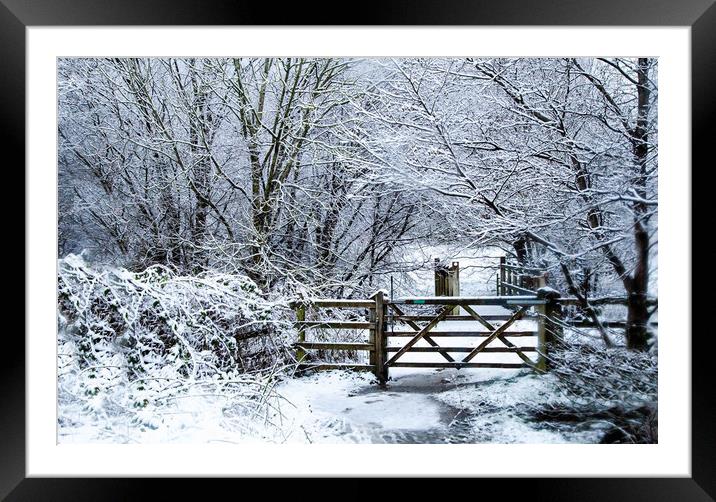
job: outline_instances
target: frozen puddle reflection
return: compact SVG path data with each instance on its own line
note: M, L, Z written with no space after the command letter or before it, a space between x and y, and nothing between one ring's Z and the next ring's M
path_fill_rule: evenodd
M432 428L441 421L440 406L435 400L422 395L411 395L388 392L376 393L357 395L348 399L350 405L341 411L349 421L357 425L379 427L383 429L412 430L420 430Z
M320 442L336 440L360 443L466 443L473 442L474 438L465 413L436 399L425 389L406 388L394 389L381 389L373 385L349 393L342 399L338 400L329 394L317 396L312 400L311 407L312 413L316 418L321 417L319 427L313 428L313 440Z
M330 415L335 418L322 424L327 430L322 436L325 441L340 435L342 440L350 442L391 443L438 443L471 442L470 428L468 424L455 419L459 412L429 396L405 392L405 393L375 391L351 396L346 399L349 403L341 409L336 408L334 401L314 402L314 411L325 417Z

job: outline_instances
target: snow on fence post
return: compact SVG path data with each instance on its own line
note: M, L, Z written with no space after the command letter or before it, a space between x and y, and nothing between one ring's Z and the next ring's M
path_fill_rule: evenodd
M302 343L305 342L305 325L302 323L305 321L306 307L304 303L298 303L296 310L296 315L298 326L298 343ZM306 353L302 346L298 345L296 352L296 358L299 364L303 363L303 361L306 357Z
M385 291L379 290L371 296L375 301L374 341L374 356L375 366L374 370L380 384L384 384L388 379L388 367L385 365L387 352L387 339L385 336L385 324L387 305L385 302Z

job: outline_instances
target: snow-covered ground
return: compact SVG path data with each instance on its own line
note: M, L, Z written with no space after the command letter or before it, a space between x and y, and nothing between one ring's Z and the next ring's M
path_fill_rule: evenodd
M230 443L264 442L285 443L536 443L593 442L599 438L593 433L565 434L531 421L520 413L525 406L549 403L555 400L549 377L540 377L522 370L465 369L461 370L418 370L392 369L391 381L382 389L370 374L339 371L321 372L299 378L289 378L278 385L270 410L266 415L251 416L244 413L241 402L232 402L230 397L189 391L187 395L158 409L143 412L141 421L116 416L88 415L83 409L70 407L63 410L59 433L60 443L110 442L131 443L179 442Z

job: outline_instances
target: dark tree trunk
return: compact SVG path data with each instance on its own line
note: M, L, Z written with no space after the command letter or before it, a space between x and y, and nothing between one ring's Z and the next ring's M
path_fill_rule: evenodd
M628 348L643 350L648 348L648 333L647 324L649 316L647 301L649 269L649 253L650 241L647 226L648 217L647 208L643 202L638 201L633 204L634 220L634 233L636 257L635 267L629 290L626 335ZM638 113L636 126L632 131L633 152L637 167L635 185L636 194L643 199L647 197L646 188L648 145L648 118L650 103L650 91L648 79L648 73L650 62L648 58L639 58L638 63L638 84L637 88L638 104Z
M644 350L648 348L649 337L647 324L649 317L649 313L647 304L648 284L649 249L649 237L646 228L638 221L635 226L635 245L637 253L637 258L634 273L628 293L628 306L626 333L627 346L633 349Z
M527 237L521 236L513 242L513 248L514 248L518 263L523 266L527 265L528 252L527 247L528 242Z
M208 256L204 248L207 237L207 219L209 211L210 185L210 165L206 149L203 145L209 135L207 124L211 123L213 119L207 105L205 90L201 89L193 69L191 79L194 98L193 107L193 115L190 119L190 139L193 164L192 169L193 182L197 193L192 230L192 270L196 273L206 269L208 265ZM193 68L195 64L195 59L188 60Z

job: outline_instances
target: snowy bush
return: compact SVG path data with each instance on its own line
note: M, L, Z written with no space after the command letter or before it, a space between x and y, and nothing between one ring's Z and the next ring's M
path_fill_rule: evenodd
M278 397L272 394L276 373L292 365L289 343L290 313L285 303L265 300L253 282L244 276L211 274L196 276L179 276L163 266L154 266L136 274L122 269L97 270L87 266L81 257L71 255L58 262L58 332L60 421L71 421L63 410L74 410L108 421L107 431L116 430L108 424L119 417L141 427L153 429L161 426L158 410L166 410L169 402L199 394L230 401L232 409L251 415L276 416L269 409Z
M533 413L538 420L578 424L580 428L589 427L602 430L601 441L613 443L657 443L658 364L656 349L648 352L629 350L622 346L607 348L593 338L584 336L577 330L571 330L562 343L556 342L550 351L550 375L553 379L555 394L560 397L560 402L542 406Z

